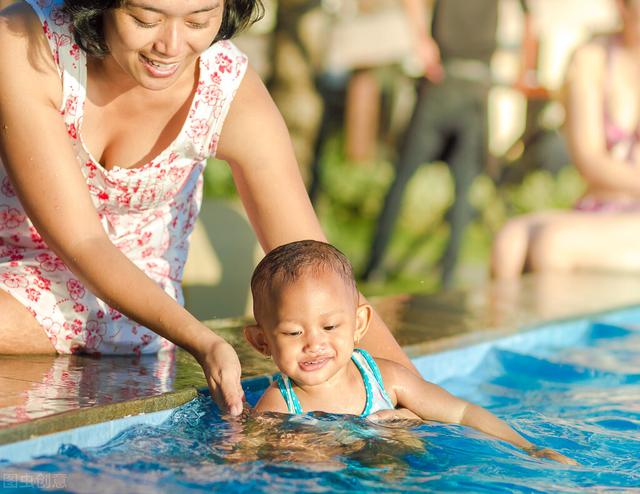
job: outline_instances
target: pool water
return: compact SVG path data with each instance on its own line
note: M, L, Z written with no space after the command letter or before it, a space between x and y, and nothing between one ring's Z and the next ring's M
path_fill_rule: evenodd
M82 449L68 443L56 454L0 468L1 478L21 479L35 474L64 475L64 485L58 492L244 492L463 492L574 492L579 491L638 492L640 488L640 330L625 325L593 324L568 346L542 343L524 352L493 347L471 373L446 379L439 384L458 395L492 410L537 445L553 448L579 462L580 466L569 466L531 457L514 447L464 427L431 423L419 424L398 423L378 424L359 418L318 414L295 417L270 414L259 418L248 415L233 421L223 421L206 395L178 409L160 426L138 425L123 431L101 447ZM38 491L36 484L3 485L6 492ZM249 400L255 402L260 392L248 392Z

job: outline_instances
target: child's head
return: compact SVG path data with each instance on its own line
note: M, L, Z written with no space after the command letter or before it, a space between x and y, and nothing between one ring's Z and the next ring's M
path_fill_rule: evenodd
M345 256L333 246L322 242L306 240L291 243L281 246L268 253L255 269L251 282L254 312L257 325L246 328L245 333L250 343L264 355L272 356L279 369L299 384L311 385L325 382L347 366L354 347L366 332L371 315L371 307L365 304L360 305L351 265Z

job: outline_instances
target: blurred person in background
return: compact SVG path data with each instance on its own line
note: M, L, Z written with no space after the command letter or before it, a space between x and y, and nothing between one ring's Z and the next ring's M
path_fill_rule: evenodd
M327 20L327 15L320 0L277 0L276 12L270 51L271 72L267 80L267 87L284 119L290 133L296 157L303 177L307 177L309 168L314 156L314 143L321 124L323 108L323 101L316 85L320 53L323 49L323 34Z
M484 169L486 157L487 129L487 100L492 81L490 63L497 46L496 38L499 0L437 0L428 2L432 13L431 26L427 21L427 6L424 0L404 0L407 16L411 23L415 50L424 72L424 77L417 83L417 100L396 163L396 176L389 190L380 214L369 257L362 275L364 280L382 277L381 266L401 205L406 186L420 165L442 160L448 164L455 184L455 198L446 215L450 228L449 240L440 261L442 286L448 287L452 284L462 237L473 213L467 197L472 182ZM528 47L534 42L530 22L526 16L523 44L523 55L534 52ZM520 79L527 77L534 61L526 59L522 63ZM526 15L528 11L524 0L518 0ZM527 86L518 81L517 86Z
M573 161L586 183L586 191L571 211L552 211L525 215L510 220L496 236L492 254L492 275L497 279L515 278L525 270L545 272L584 269L640 271L640 4L640 0L615 0L623 28L614 34L594 37L575 52L567 73L565 89L566 135Z
M400 67L412 54L412 40L409 30L409 24L401 3L394 0L329 0L322 3L326 18L324 46L317 61L316 87L323 100L322 120L314 142L314 154L311 164L311 178L308 190L311 200L315 205L323 180L323 154L324 148L331 135L337 131L344 135L343 156L349 164L372 165L378 155L381 134L392 135L394 86L400 75Z

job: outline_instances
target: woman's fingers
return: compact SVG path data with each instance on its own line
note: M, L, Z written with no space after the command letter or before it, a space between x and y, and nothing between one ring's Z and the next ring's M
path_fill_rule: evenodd
M220 339L210 346L204 357L202 365L206 376L212 399L214 400L221 410L228 411L233 417L241 414L243 407L243 402L244 392L241 386L240 380L241 374L241 368L239 360L235 351L231 345Z
M239 374L234 376L223 373L220 386L222 402L223 401L226 408L232 416L240 415L243 409L243 399L244 393L241 386Z
M221 373L219 380L218 382L213 376L208 376L208 384L212 398L221 410L228 412L233 416L240 415L243 409L243 404L244 392L241 386L239 376L232 376L227 373Z

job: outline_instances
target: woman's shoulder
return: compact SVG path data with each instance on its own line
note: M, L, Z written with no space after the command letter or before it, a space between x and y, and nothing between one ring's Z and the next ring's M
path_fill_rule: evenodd
M25 2L18 2L0 10L0 34L4 36L12 36L17 39L23 40L30 40L32 37L44 39L45 37L41 27L41 22L37 14L31 6Z
M232 80L241 79L247 69L248 59L246 55L232 42L228 40L221 40L210 46L202 55L202 61L206 68L211 72L212 76L224 80Z
M27 2L19 2L0 11L0 46L2 46L2 54L0 58L0 72L18 74L23 71L29 75L38 75L39 80L49 79L55 84L59 85L58 70L39 16Z
M378 357L373 358L373 359L382 378L385 388L393 386L399 380L401 380L402 376L407 369L400 364L394 361Z
M16 35L30 39L34 37L45 39L48 31L53 32L62 32L71 35L71 18L63 11L62 6L55 2L27 2L25 1L12 4L0 11L0 17L4 29L9 28Z

